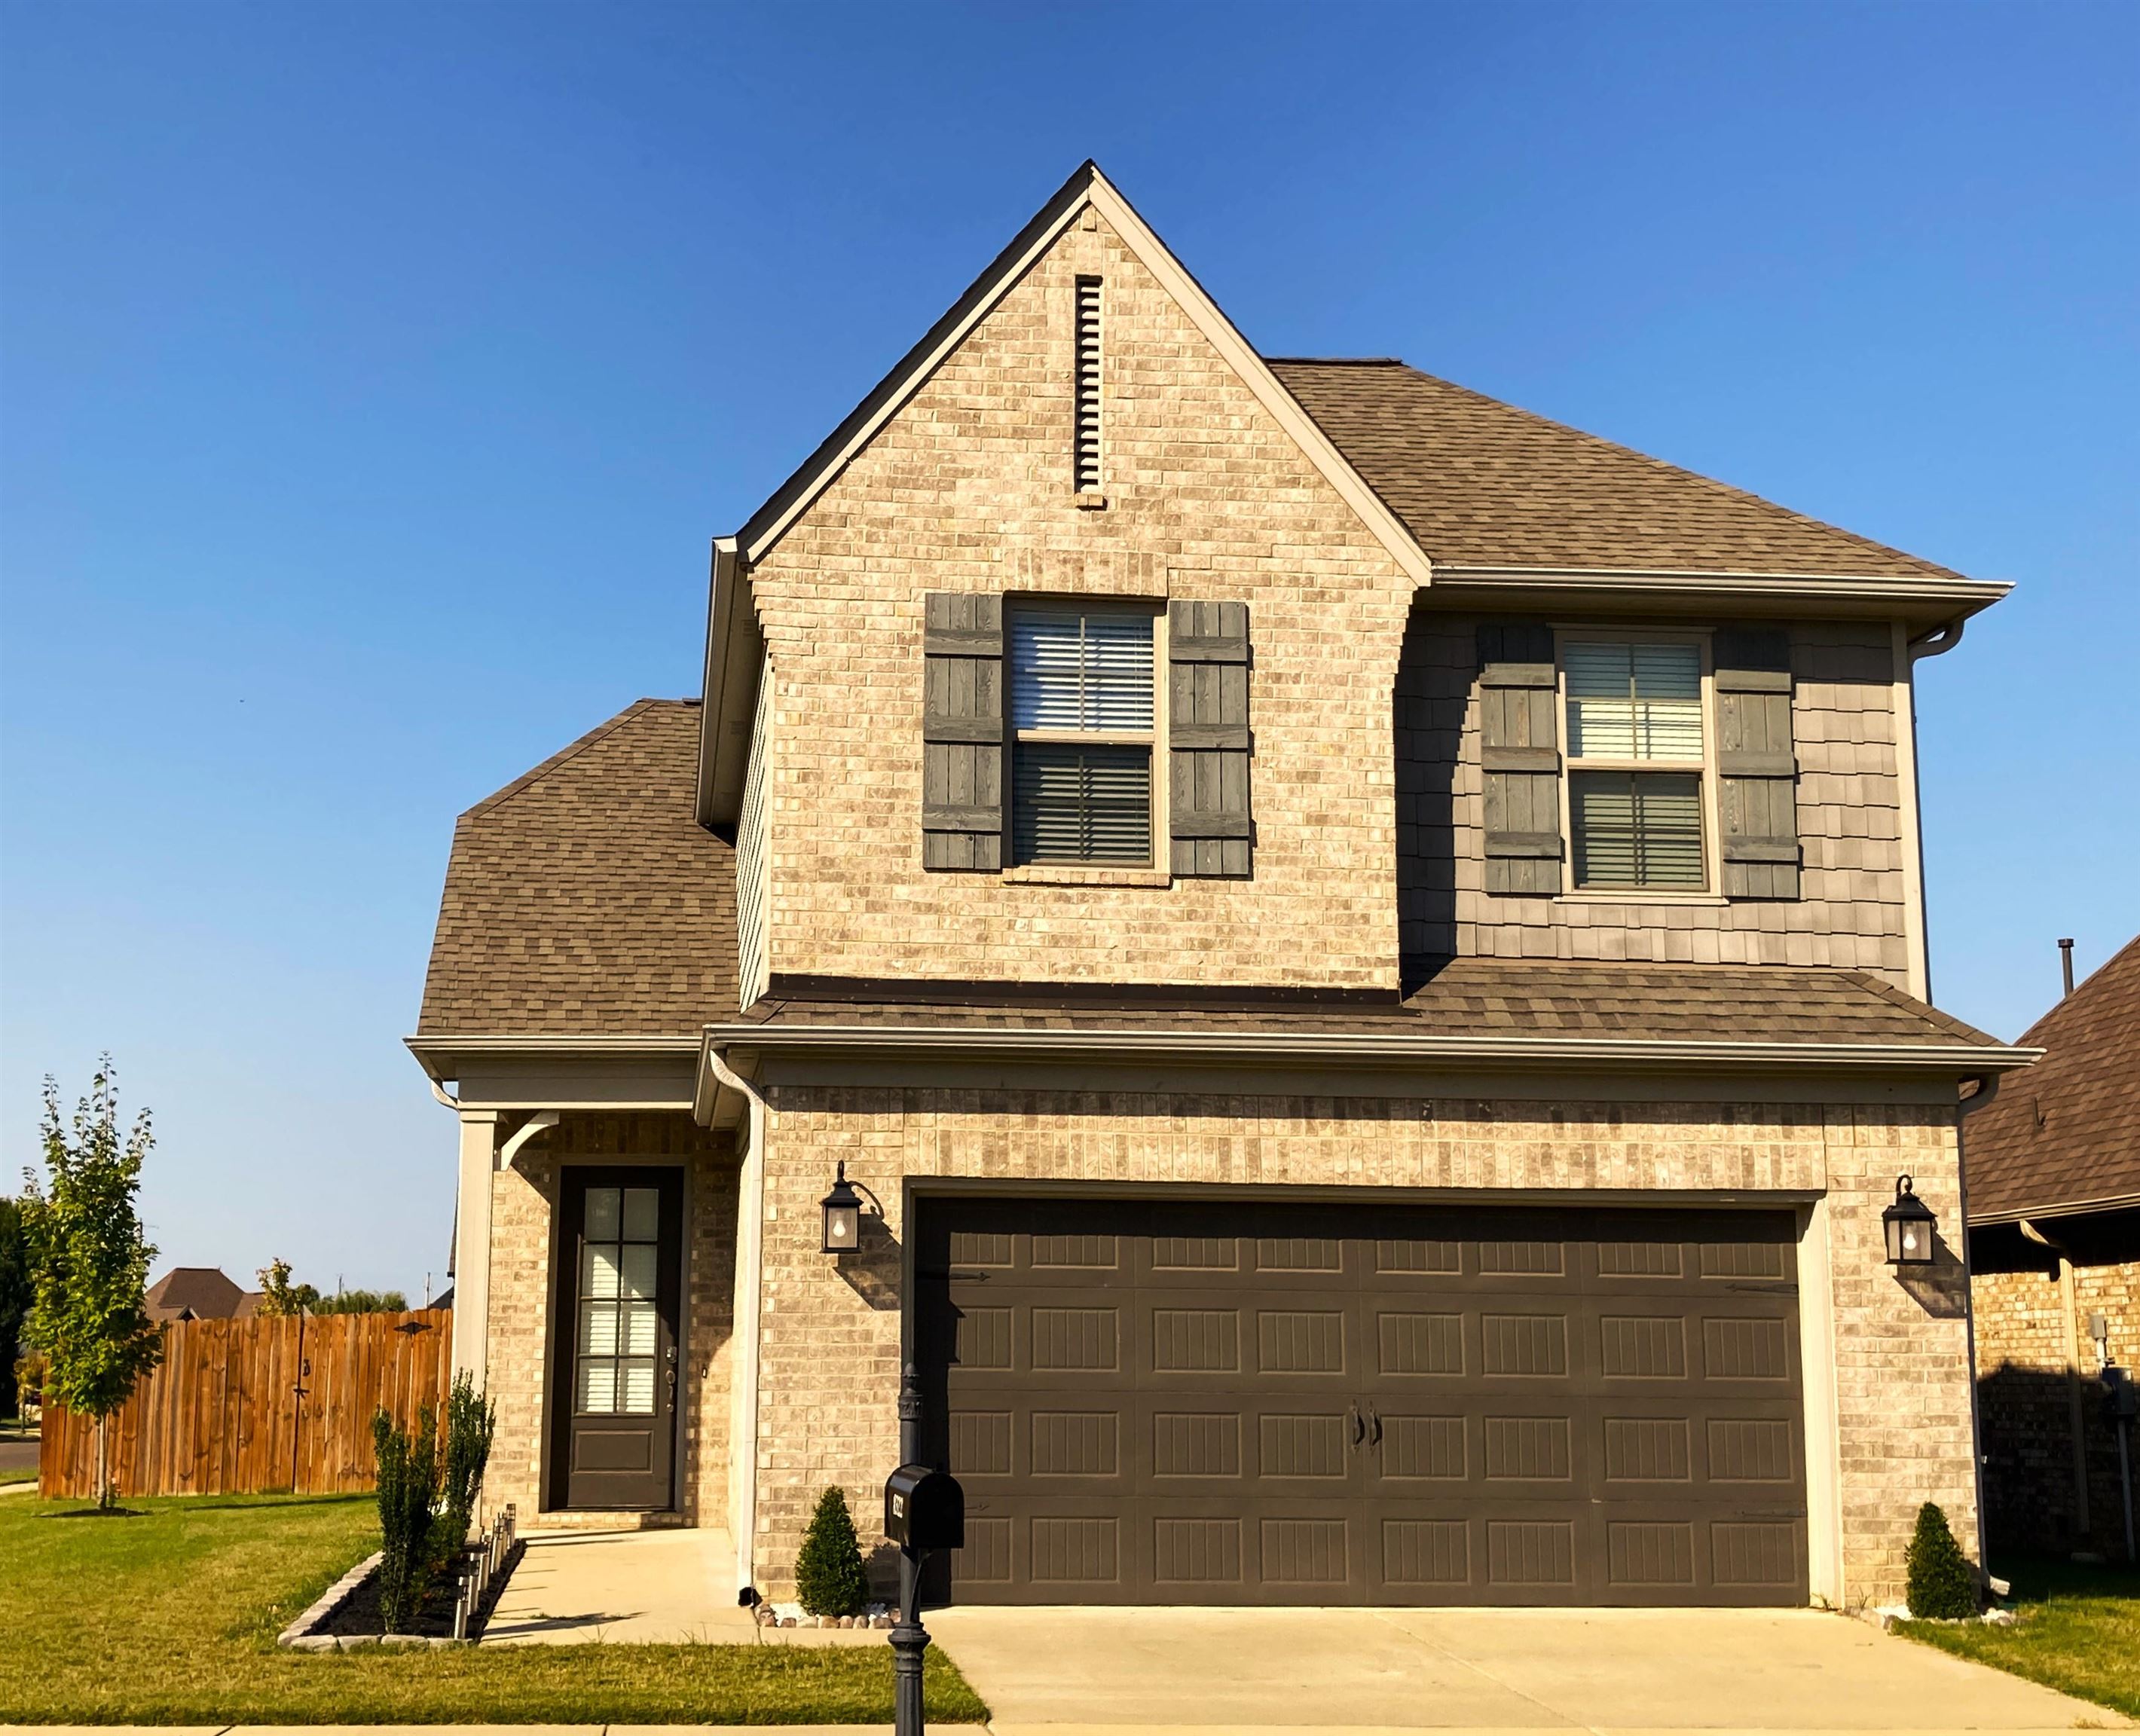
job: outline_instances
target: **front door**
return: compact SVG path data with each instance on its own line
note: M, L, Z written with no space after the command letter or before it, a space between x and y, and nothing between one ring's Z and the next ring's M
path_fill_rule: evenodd
M678 1392L682 1189L680 1171L672 1168L584 1167L562 1170L552 1394L551 1506L606 1510L671 1508L674 1503L675 1426Z

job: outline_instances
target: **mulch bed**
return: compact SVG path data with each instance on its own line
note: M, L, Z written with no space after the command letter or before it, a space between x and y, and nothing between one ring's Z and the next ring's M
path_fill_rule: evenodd
M310 1629L311 1634L342 1638L381 1637L385 1632L377 1572L374 1570L322 1620ZM458 1582L451 1572L441 1572L433 1578L417 1618L405 1631L414 1637L451 1640ZM470 1640L479 1640L503 1589L524 1552L524 1544L517 1542L502 1569L493 1576L478 1607L472 1612L467 1636Z

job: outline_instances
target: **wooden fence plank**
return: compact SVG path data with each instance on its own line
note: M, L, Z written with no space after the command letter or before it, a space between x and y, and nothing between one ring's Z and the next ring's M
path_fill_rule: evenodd
M372 1416L380 1407L406 1425L425 1406L442 1412L450 1385L451 1310L392 1314L174 1322L164 1327L164 1360L109 1422L109 1448L113 1478L121 1495L255 1493L293 1488L299 1493L359 1492L373 1487ZM96 1424L53 1405L45 1410L40 1458L40 1491L47 1497L93 1497L96 1493Z

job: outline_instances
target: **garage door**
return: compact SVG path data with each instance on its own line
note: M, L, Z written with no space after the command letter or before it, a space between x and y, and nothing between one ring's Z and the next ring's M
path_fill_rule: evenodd
M1804 1449L1793 1219L1789 1213L1511 1209L966 1199L925 1201L917 1250L919 1335L934 1453L968 1491L968 1547L952 1559L950 1594L957 1602L1531 1604L1796 1604L1807 1596Z

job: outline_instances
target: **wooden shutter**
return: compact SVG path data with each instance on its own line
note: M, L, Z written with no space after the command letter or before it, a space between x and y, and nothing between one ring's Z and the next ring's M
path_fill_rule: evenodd
M930 593L925 598L923 866L929 870L999 871L1002 866L1004 733L1002 599L992 595Z
M1800 895L1800 848L1795 809L1797 768L1792 728L1792 684L1789 633L1774 628L1719 630L1713 640L1714 682L1717 695L1719 805L1724 894L1730 898L1795 899Z
M1252 742L1249 727L1249 639L1246 603L1176 601L1169 608L1169 728L1171 868L1174 875L1190 877L1248 877L1252 870L1253 836L1249 775Z
M1478 689L1484 792L1485 889L1488 893L1545 895L1560 892L1564 847L1560 829L1558 701L1552 630L1542 622L1483 623L1477 630Z

